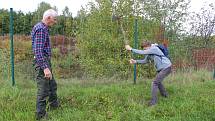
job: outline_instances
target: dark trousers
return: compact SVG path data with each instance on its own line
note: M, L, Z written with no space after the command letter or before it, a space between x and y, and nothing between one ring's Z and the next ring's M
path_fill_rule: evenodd
M151 102L152 104L156 104L157 102L157 94L158 88L162 96L167 96L167 93L162 83L162 82L166 76L167 77L171 72L171 67L169 67L167 68L162 70L157 73L156 77L152 83L151 93L152 97Z
M42 115L46 113L46 106L48 101L50 107L56 107L60 104L57 103L59 103L57 97L57 84L55 80L53 74L52 76L52 80L47 80L49 79L44 78L44 74L43 69L42 69L37 66L36 68L35 66L36 74L36 79L38 91L37 92L36 110L37 113ZM51 63L49 60L49 66L51 71Z

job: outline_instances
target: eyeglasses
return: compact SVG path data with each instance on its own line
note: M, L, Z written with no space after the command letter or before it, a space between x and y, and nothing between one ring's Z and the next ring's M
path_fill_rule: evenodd
M55 17L52 18L54 19L52 20L57 21L57 18Z

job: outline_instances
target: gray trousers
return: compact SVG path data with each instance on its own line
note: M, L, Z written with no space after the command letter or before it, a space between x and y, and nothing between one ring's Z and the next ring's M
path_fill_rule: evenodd
M59 104L57 97L57 84L55 80L53 74L52 76L52 80L49 80L43 77L45 76L43 70L44 69L42 69L37 66L35 66L36 73L36 77L37 87L38 88L37 92L36 109L36 113L40 114L42 115L46 113L47 97L48 99L49 105L50 107L54 107L58 106L58 102ZM50 69L51 71L51 63L52 62L48 61Z
M161 94L161 95L166 97L167 95L167 93L162 83L162 82L166 76L167 77L171 72L171 67L169 67L167 68L162 70L158 72L153 82L152 81L151 94L152 95L151 102L152 104L156 104L157 102L157 94L158 88L159 90Z

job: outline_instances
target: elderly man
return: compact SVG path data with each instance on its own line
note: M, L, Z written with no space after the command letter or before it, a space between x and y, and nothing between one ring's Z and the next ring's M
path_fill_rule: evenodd
M32 46L34 57L34 62L36 73L36 79L38 91L37 92L36 111L36 119L39 120L47 116L46 108L47 102L46 98L48 97L49 107L51 109L53 109L59 107L59 103L57 97L57 92L56 94L57 89L57 85L52 73L51 60L51 49L50 42L49 31L48 27L52 26L57 23L57 17L58 15L56 11L52 9L50 9L44 12L42 21L38 23L33 27L31 35L32 37Z

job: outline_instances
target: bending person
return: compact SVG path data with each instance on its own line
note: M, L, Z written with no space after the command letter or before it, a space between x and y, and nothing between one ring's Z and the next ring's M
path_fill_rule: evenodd
M145 55L145 58L142 60L137 60L131 59L130 62L132 64L139 63L144 64L148 62L150 61L148 60L153 60L157 73L156 77L155 78L152 83L151 92L151 99L149 103L147 104L150 106L155 105L157 102L157 93L158 89L163 97L167 97L168 96L167 92L164 87L162 83L162 82L166 76L167 77L171 72L171 66L172 64L169 58L165 56L163 52L157 47L158 46L147 41L143 41L142 45L140 46L144 49L142 50L134 49L128 45L125 45L126 50L128 50L134 53L141 54Z

